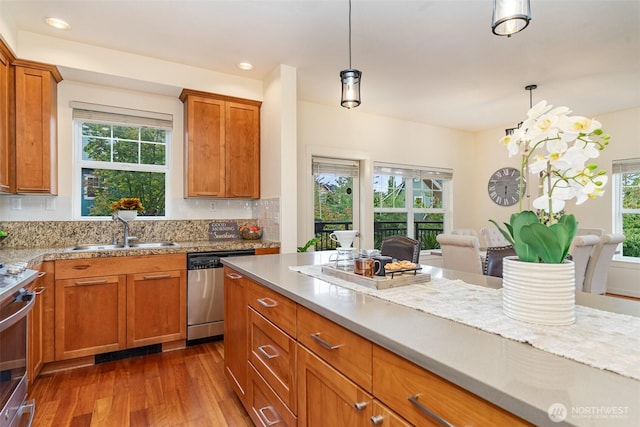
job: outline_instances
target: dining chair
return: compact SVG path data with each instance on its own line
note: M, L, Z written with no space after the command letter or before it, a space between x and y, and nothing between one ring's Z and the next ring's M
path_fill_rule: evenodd
M507 256L515 256L516 254L515 249L510 245L502 246L488 247L487 246L483 264L483 275L498 277L502 278L503 264L503 258Z
M608 273L609 267L617 246L625 240L625 236L616 232L611 234L604 234L597 245L594 248L586 270L584 282L583 291L593 293L602 294L606 293Z
M384 256L390 256L395 259L400 260L407 260L417 264L419 263L420 250L421 246L419 241L405 236L393 236L385 239L382 242L380 250L380 254Z
M460 229L453 229L451 232L452 235L475 236L473 237L479 238L479 237L475 229L467 228L462 228Z
M583 291L583 288L585 280L585 276L588 264L590 261L594 249L600 241L600 237L596 235L577 235L572 242L572 249L570 253L572 261L574 262L575 274L575 285L577 291Z
M479 230L485 242L485 247L501 247L510 246L510 244L502 234L496 227L484 227Z
M483 273L480 250L479 252L479 242L477 236L467 235L442 234L435 236L441 248L444 268L480 274Z

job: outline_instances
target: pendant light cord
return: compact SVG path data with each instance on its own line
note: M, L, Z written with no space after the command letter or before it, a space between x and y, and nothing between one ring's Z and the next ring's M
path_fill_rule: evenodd
M349 24L348 28L349 44L349 69L352 69L351 62L351 0L349 0Z

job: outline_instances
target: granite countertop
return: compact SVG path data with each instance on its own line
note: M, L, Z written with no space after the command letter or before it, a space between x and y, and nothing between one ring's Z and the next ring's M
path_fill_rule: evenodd
M618 426L640 426L640 381L612 372L603 370L540 350L531 346L471 327L382 300L292 271L289 266L326 264L331 252L302 253L249 257L225 258L223 262L246 276L432 372L537 425ZM577 293L577 304L640 317L640 302L589 294ZM490 287L500 287L500 279L423 266L423 270L435 277L442 277ZM568 412L566 420L562 423L552 422L547 413L554 404L562 404Z
M44 261L51 261L69 259L76 259L110 257L132 256L200 252L263 248L275 248L280 246L279 242L266 240L240 240L214 241L200 241L178 242L176 246L153 248L128 248L82 251L76 251L70 250L70 246L58 247L26 248L0 248L0 261L6 264L17 262L28 262L30 269Z

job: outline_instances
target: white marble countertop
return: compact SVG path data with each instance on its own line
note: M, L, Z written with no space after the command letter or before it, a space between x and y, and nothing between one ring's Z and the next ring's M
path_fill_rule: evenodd
M223 262L251 278L372 341L519 416L537 425L616 426L640 426L640 381L611 372L599 369L536 349L532 346L356 292L290 270L289 266L327 263L331 252L314 252L301 254L265 255L257 257L224 258ZM640 302L583 293L578 293L576 299L578 304L640 317ZM424 271L435 277L443 277L496 288L501 286L501 279L423 266ZM562 404L568 413L564 423L551 422L547 411Z

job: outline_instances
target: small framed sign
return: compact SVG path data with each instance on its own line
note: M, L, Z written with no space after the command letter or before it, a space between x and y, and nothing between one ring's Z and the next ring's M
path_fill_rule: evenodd
M232 240L238 239L240 238L238 226L235 221L224 221L220 222L213 222L209 224L209 241Z

